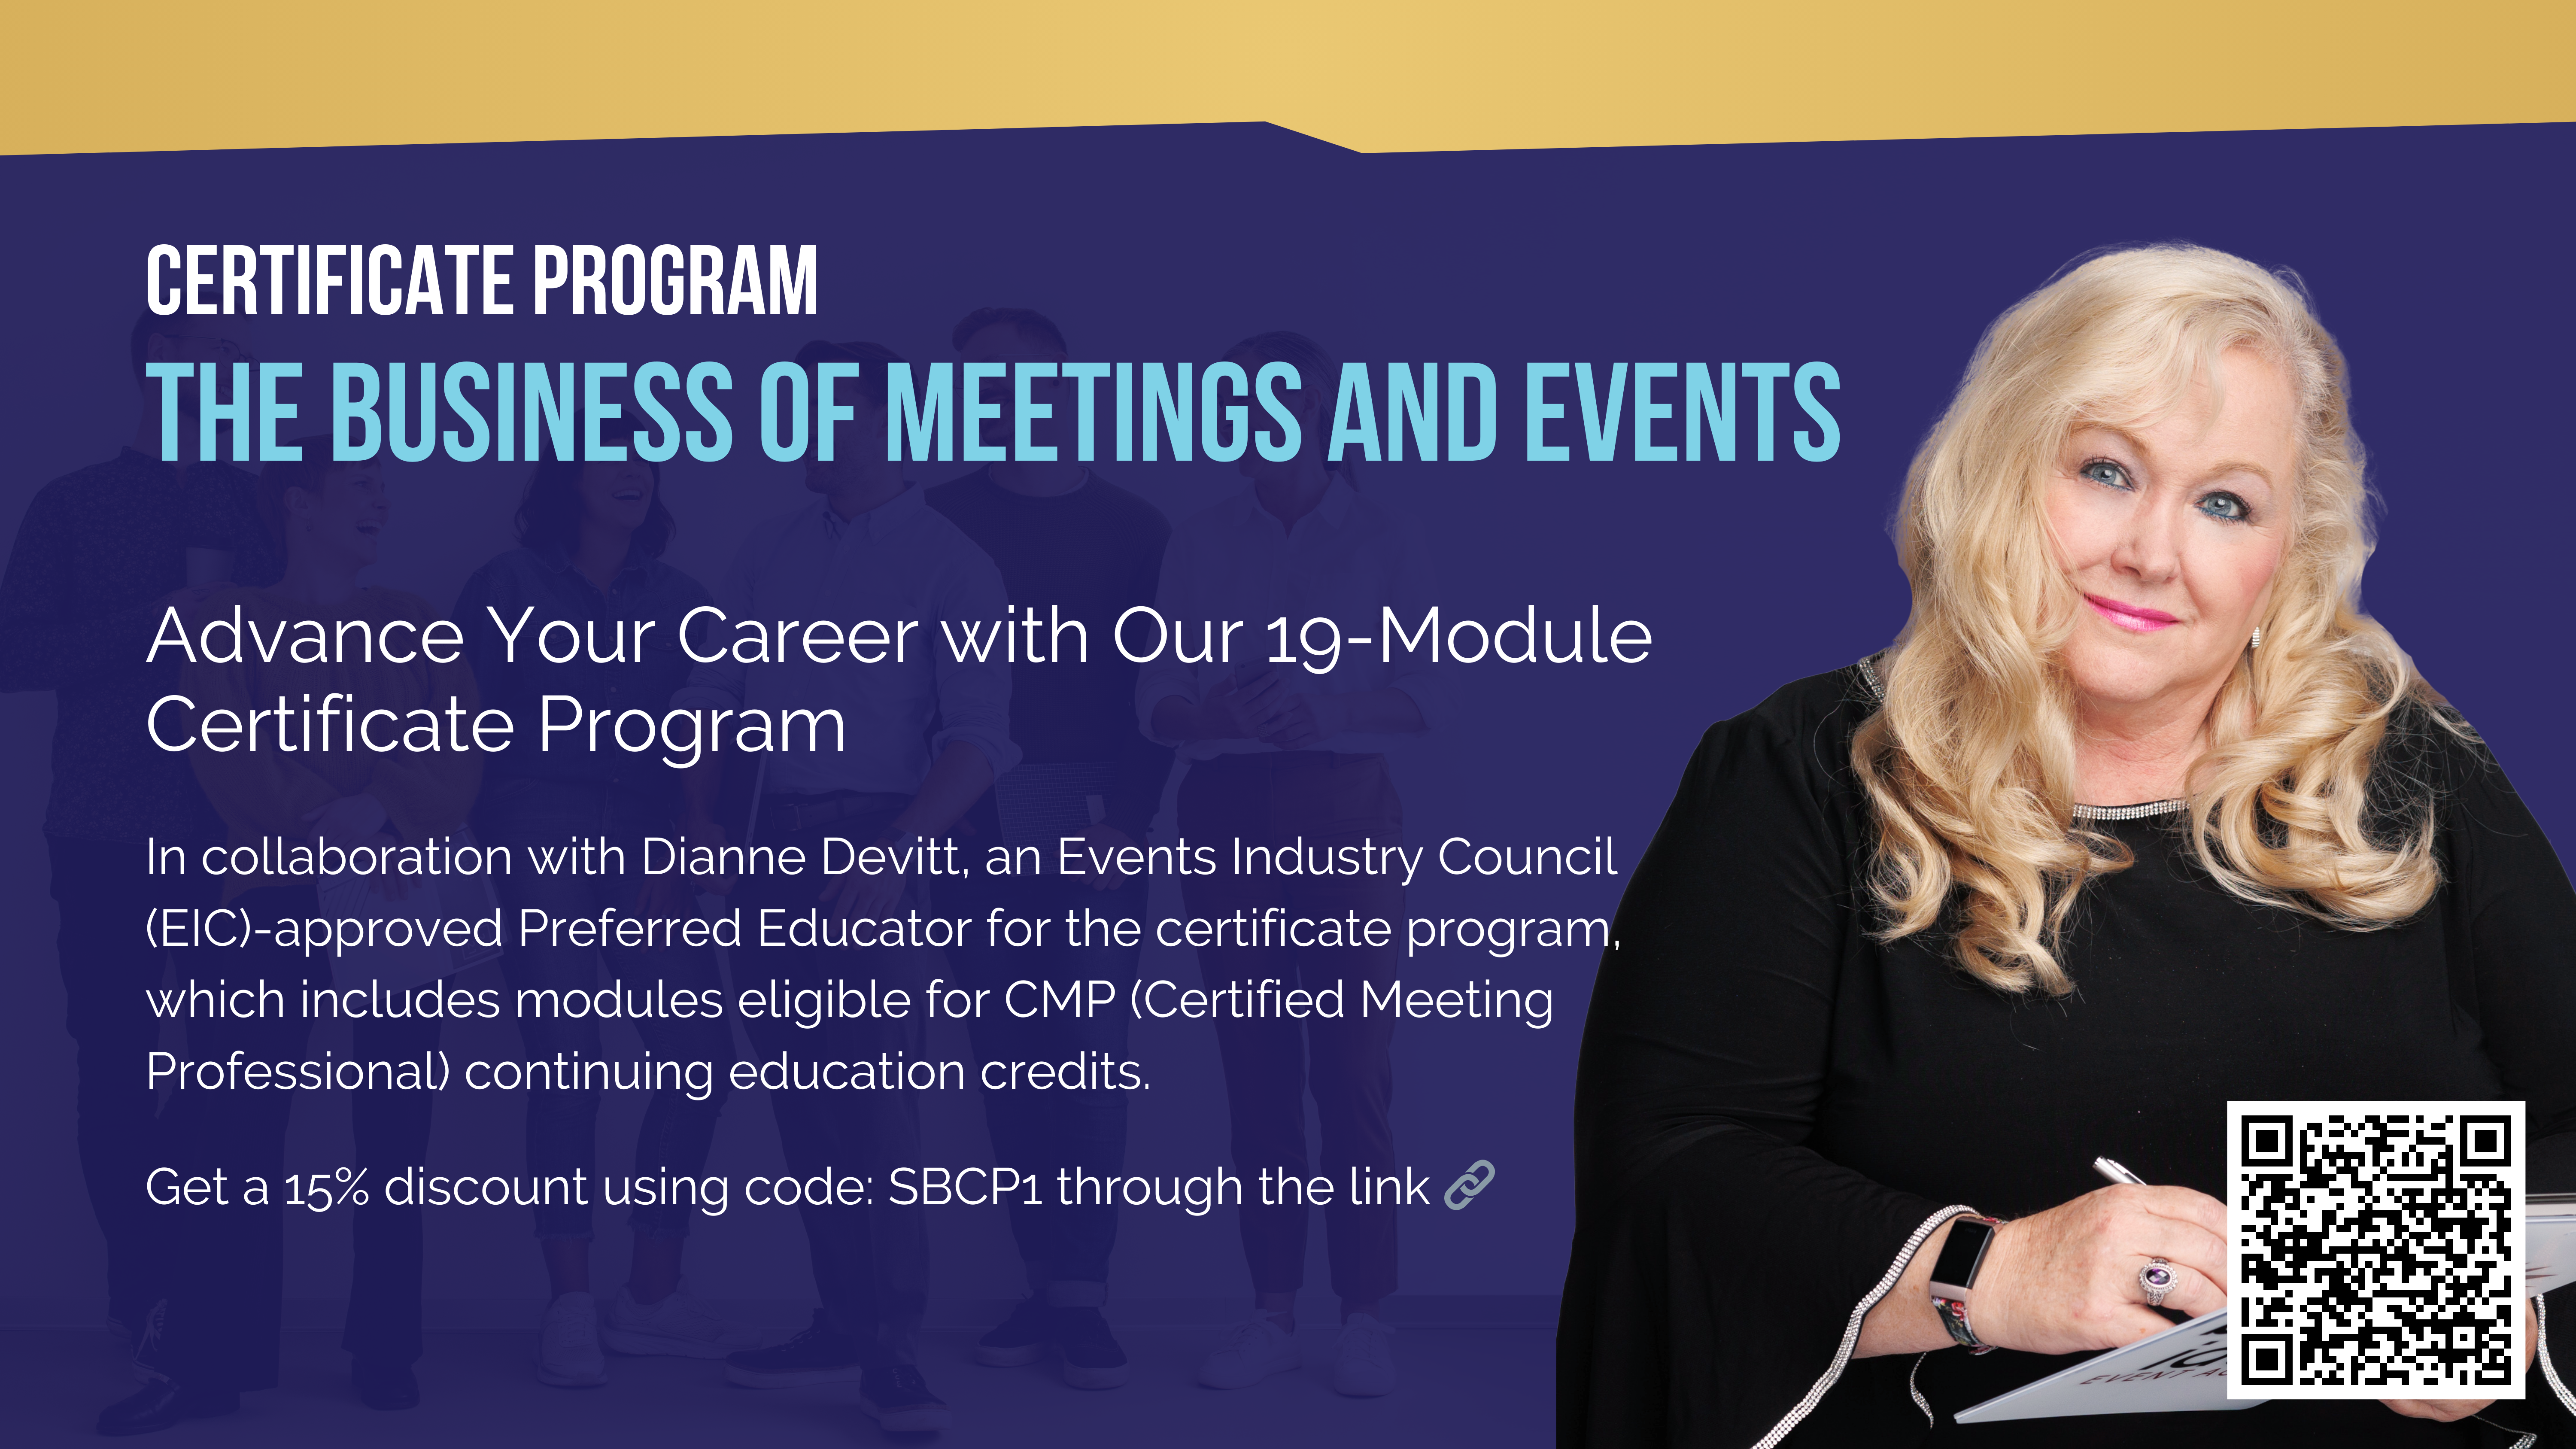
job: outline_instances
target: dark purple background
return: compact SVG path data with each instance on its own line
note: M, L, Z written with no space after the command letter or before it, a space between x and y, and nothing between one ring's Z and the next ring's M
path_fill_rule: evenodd
M2576 771L2563 752L2563 549L2576 515L2560 428L2571 379L2566 126L1360 156L1265 125L5 159L8 350L0 369L9 517L47 480L113 453L135 423L124 348L147 246L164 241L513 242L521 314L510 318L260 318L251 339L263 358L304 360L309 421L330 360L725 360L735 370L737 441L726 463L665 465L680 567L712 581L748 523L802 499L794 470L761 458L750 399L761 368L812 336L875 339L919 361L947 360L951 323L977 305L1032 305L1061 324L1078 359L1208 361L1245 334L1290 327L1353 361L1484 361L1503 379L1500 445L1490 461L1366 467L1360 486L1408 520L1438 563L1444 614L1576 613L1647 620L1657 645L1646 666L1460 670L1449 725L1398 762L1413 845L1455 834L1520 845L1617 835L1624 862L1641 853L1696 734L1790 678L1834 668L1889 641L1906 599L1883 528L1906 463L1989 319L2071 260L2102 245L2185 238L2300 271L2354 367L2357 419L2388 514L2366 602L2492 743L2545 826L2576 820ZM1421 1338L1404 1416L1310 1426L1408 1440L1471 1408L1504 1443L1545 1437L1545 1336L1569 1232L1568 1101L1591 960L1564 952L1427 962L1426 975L1557 989L1558 1023L1545 1032L1453 1022L1398 1032L1397 1153L1443 1181L1481 1156L1501 1175L1470 1212L1410 1209L1402 1231L1413 1322L1505 1322L1521 1398L1495 1397ZM17 942L0 1017L0 1230L16 1245L0 1323L66 1331L96 1322L98 1254L69 1141L70 1082L40 831L50 697L0 699L0 926ZM1802 423L1782 384L1781 460L1653 464L1521 463L1520 364L1530 360L1811 361L1839 369L1840 455L1803 464L1785 436ZM823 311L812 319L529 316L533 243L820 243ZM375 579L445 604L470 568L501 548L526 465L430 463L393 471L396 514ZM1233 1316L1247 1285L1225 1216L1129 1215L1113 1277L1139 1322ZM1222 1094L1204 1027L1140 1026L1133 1050L1169 1089L1135 1109L1131 1171L1200 1171L1224 1154ZM518 1214L431 1217L433 1322L531 1321L541 1281ZM788 1305L805 1293L801 1244L788 1218L741 1215L708 1227L692 1260L697 1290L723 1300ZM1017 1288L999 1215L934 1216L932 1297L961 1325ZM1515 887L1430 879L1408 901L1415 914L1610 913L1615 881ZM515 1103L442 1103L435 1156L516 1168ZM1101 465L1177 519L1238 487L1229 464ZM345 1290L345 1227L291 1222L289 1300L322 1305ZM765 1109L737 1100L720 1130L715 1170L751 1171L775 1153ZM975 1103L955 1099L926 1110L932 1155L987 1161ZM299 1104L294 1151L325 1162L345 1153L345 1106ZM978 1371L950 1367L932 1377L960 1406L964 1443ZM604 1163L621 1162L633 1115L610 1107ZM602 1280L613 1283L624 1230L602 1213ZM69 1431L67 1412L0 1407L0 1418ZM1178 954L1147 952L1146 974L1195 977ZM1184 1432L1147 1415L1123 1430L1146 1443Z

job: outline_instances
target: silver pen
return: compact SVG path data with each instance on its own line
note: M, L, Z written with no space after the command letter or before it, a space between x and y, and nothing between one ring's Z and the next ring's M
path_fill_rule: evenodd
M2104 1157L2097 1157L2092 1164L2097 1173L2114 1184L2147 1185L2143 1180L2117 1161Z

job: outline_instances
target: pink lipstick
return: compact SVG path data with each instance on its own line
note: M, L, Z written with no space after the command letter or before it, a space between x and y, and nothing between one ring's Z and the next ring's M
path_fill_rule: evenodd
M2146 633L2158 631L2180 622L2178 617L2165 612L2126 603L2106 597L2086 594L2085 599L2096 612L2116 626L2133 632Z

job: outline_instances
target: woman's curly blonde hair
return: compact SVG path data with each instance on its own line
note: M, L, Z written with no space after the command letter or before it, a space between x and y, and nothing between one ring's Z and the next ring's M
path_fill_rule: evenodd
M2439 887L2430 787L2372 796L2371 774L2393 716L2410 701L2440 702L2385 628L2358 610L2358 585L2373 545L2361 447L2350 426L2345 362L2294 278L2205 247L2162 245L2099 254L2013 306L1982 338L1953 402L1912 460L1894 531L1913 599L1909 624L1883 667L1884 707L1857 733L1852 756L1879 823L1873 886L1887 940L1953 926L1952 953L1967 973L2004 992L2062 995L2074 987L2059 956L2060 939L2084 880L2131 863L2117 840L2073 825L2074 695L2059 652L2080 612L2080 595L2060 564L2045 521L2044 490L2071 430L2091 422L2132 423L2169 409L2232 348L2250 348L2284 368L2295 391L2300 434L2291 528L2256 648L2245 651L2212 705L2207 749L2190 771L2188 810L2196 859L2225 890L2349 929L2379 929L2412 917Z

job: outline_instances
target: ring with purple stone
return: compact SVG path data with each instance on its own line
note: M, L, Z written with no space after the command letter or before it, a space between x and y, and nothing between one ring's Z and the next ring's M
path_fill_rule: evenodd
M2149 1305L2160 1308L2178 1280L2168 1260L2160 1257L2151 1257L2147 1264L2138 1271L2137 1280L2145 1294Z

